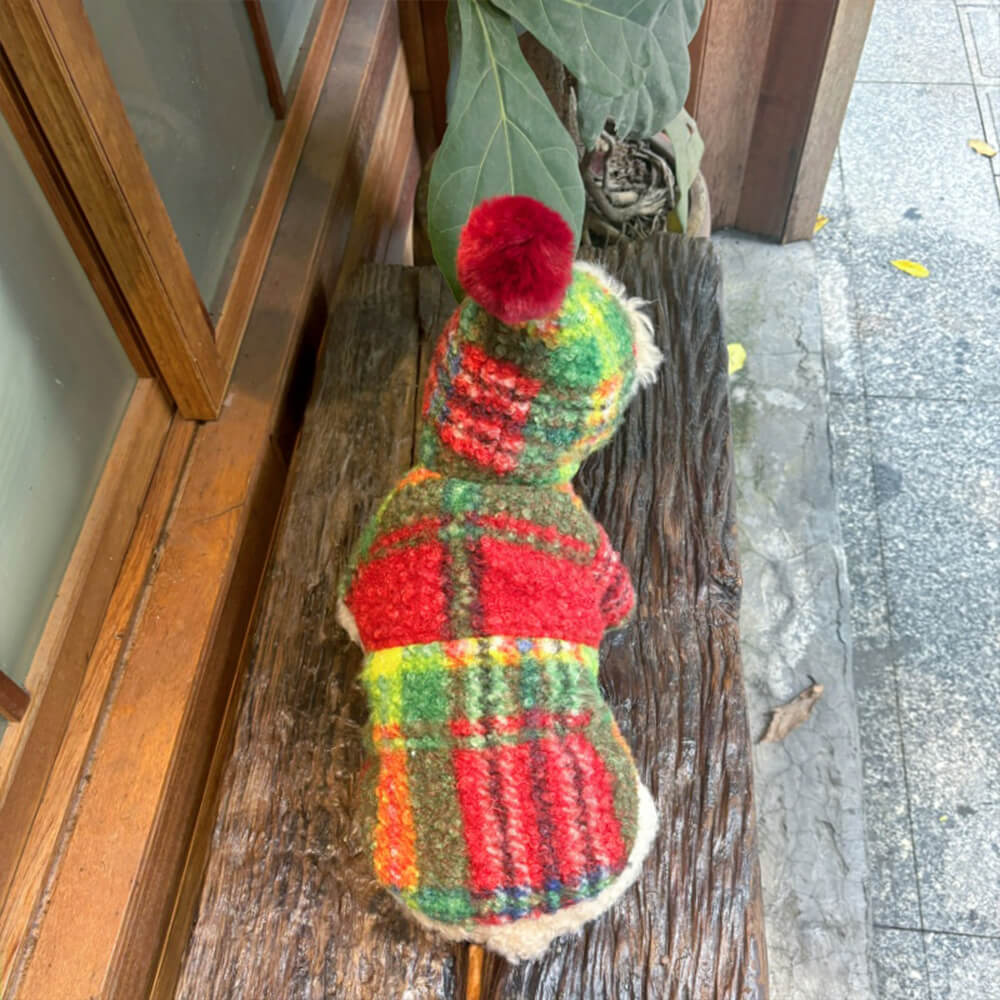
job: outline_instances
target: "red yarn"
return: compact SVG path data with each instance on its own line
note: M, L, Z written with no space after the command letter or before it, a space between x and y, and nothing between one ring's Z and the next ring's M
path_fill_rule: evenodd
M457 259L458 277L467 294L489 313L508 325L541 318L557 310L562 303L572 277L574 241L571 229L559 214L536 200L526 196L499 196L482 202L472 211L460 237Z

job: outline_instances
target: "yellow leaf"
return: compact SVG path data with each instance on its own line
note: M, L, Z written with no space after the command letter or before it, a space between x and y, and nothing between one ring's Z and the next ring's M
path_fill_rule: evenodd
M997 155L997 150L988 143L980 139L970 139L968 142L969 147L983 156L991 158Z
M732 343L727 345L728 351L728 369L730 376L742 369L746 361L747 355L746 351L740 343Z
M820 232L829 222L829 217L822 215L818 215L814 227L814 235Z
M896 268L916 278L926 278L930 275L928 269L923 265L917 262L904 259L900 259L889 262Z

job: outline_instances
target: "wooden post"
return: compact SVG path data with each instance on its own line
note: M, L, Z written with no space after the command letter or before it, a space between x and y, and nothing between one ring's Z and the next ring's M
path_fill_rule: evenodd
M707 142L703 170L711 193L714 229L732 226L781 241L810 238L870 21L873 0L708 0L699 32L692 44L692 86L688 104Z
M708 0L698 32L692 42L692 80L688 108L697 121L706 145L702 168L710 193L713 229L735 225L743 189L744 174L753 138L753 124L762 80L768 55L768 44L776 0Z

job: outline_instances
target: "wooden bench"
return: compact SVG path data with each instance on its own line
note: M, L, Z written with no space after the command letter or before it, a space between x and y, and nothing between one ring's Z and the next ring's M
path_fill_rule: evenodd
M329 325L310 406L292 465L282 518L256 617L201 901L176 994L185 998L378 998L676 998L686 1000L766 1000L766 961L752 794L751 757L738 643L739 575L732 505L727 359L718 306L719 268L710 242L669 236L610 252L603 261L631 290L654 303L657 338L667 357L655 388L641 392L614 441L582 468L577 485L632 572L638 596L638 615L628 628L608 636L602 649L602 684L660 811L661 830L639 882L615 908L576 937L562 939L539 961L519 966L428 936L405 918L371 877L352 803L358 780L365 701L356 680L361 656L334 621L337 584L355 537L375 504L412 462L420 378L431 344L455 304L435 269L369 267L360 271Z

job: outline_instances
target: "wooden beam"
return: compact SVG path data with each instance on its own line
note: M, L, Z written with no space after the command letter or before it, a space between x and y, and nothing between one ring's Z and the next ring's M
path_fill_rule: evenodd
M831 31L839 0L777 0L773 20L764 75L761 84L739 206L735 222L738 228L780 240L784 238L786 221L797 182L807 131L815 113L823 114L815 105L819 81L826 63Z
M85 272L119 340L138 376L145 379L155 373L155 365L138 329L134 318L79 204L18 82L5 53L0 48L0 111L13 133L58 222Z
M692 43L692 82L688 106L697 121L706 145L702 168L711 196L713 229L735 225L740 205L761 81L763 77L776 0L708 0L699 29Z
M5 832L3 858L5 898L0 915L0 956L4 956L0 977L0 992L4 992L14 972L14 962L40 906L49 874L57 863L60 837L66 823L72 821L72 807L90 746L122 660L126 638L185 464L196 427L194 422L175 418L161 453L106 612L90 654L65 732L50 745L59 750L45 779L44 790L16 813L6 808L1 818Z
M430 75L428 69L421 4L409 0L398 0L399 17L414 108L414 125L421 157L425 160L433 154L439 142L436 133L431 92Z
M812 238L817 217L868 31L875 0L840 0L837 10L810 118L782 239L788 241Z
M341 263L340 275L333 298L339 298L361 261L382 258L392 233L399 192L405 173L413 136L412 109L405 59L401 47L397 53L381 110L357 202L354 221Z
M279 120L284 119L287 111L285 96L268 29L262 6L261 0L244 0L244 5L248 15L268 93L269 101L275 116Z
M171 421L171 409L156 381L140 380L126 410L29 669L26 686L33 696L20 725L7 728L0 742L0 899L4 901L0 921L0 956L5 966L12 953L12 939L6 935L8 890L25 844L88 669L88 662L116 587Z
M423 35L430 100L430 107L435 149L441 143L447 123L446 92L450 66L446 20L447 3L442 0L419 0L423 30Z
M237 263L228 287L216 329L217 345L227 371L232 368L243 337L277 229L337 42L348 6L348 0L325 0L289 113L250 224L243 238Z
M126 300L170 394L186 417L213 418L221 405L228 376L215 345L212 326L157 189L137 143L81 3L65 3L60 0L8 0L0 6L0 44Z

